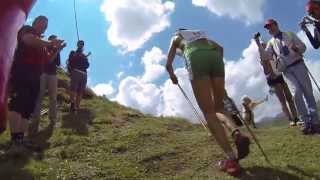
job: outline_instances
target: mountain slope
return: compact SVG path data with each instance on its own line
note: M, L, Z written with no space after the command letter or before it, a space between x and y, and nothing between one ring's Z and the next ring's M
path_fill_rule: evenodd
M55 129L48 126L47 118L43 117L41 124L42 128L37 137L32 140L41 145L41 150L37 152L29 152L24 158L15 158L4 154L0 155L0 179L184 179L232 179L234 178L218 171L215 166L216 162L224 156L214 140L210 138L201 126L192 124L182 119L174 118L158 118L143 114L137 111L99 97L93 96L84 100L82 108L77 114L69 114L68 109L66 92L64 88L60 88L60 127ZM240 179L320 179L320 136L303 136L297 128L288 128L284 126L273 126L254 130L271 161L273 166L268 165L255 144L251 145L252 152L247 159L241 161L244 171ZM5 151L9 145L9 131L0 136L0 150Z

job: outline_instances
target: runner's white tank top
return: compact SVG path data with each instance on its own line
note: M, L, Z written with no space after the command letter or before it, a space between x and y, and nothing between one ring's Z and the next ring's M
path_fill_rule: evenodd
M208 38L207 34L203 31L199 30L180 30L178 31L183 38L187 43L190 43L197 40L202 39L208 39Z

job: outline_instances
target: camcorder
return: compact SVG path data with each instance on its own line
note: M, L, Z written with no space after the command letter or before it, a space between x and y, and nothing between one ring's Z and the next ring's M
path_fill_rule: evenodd
M261 37L261 36L260 32L258 32L254 34L254 38L257 39Z

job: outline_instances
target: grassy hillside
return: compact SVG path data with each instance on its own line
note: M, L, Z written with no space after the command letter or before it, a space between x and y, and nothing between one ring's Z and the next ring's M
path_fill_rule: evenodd
M67 112L68 107L66 103L67 96L64 88L60 88L60 127L55 129L48 127L48 121L45 116L42 120L40 133L33 140L42 146L40 151L31 152L23 158L13 158L5 154L9 141L9 132L0 136L0 151L4 152L0 157L0 179L109 179L179 179L183 180L190 179L235 179L218 171L215 166L218 160L222 157L222 153L213 139L211 139L201 126L191 124L182 119L172 118L156 118L122 106L118 104L99 97L92 97L85 100L81 110L74 115ZM240 162L245 170L240 179L320 179L320 136L303 136L297 129L284 126L262 128L255 131L265 150L272 162L273 166L267 164L255 144L251 144L252 152L248 158Z

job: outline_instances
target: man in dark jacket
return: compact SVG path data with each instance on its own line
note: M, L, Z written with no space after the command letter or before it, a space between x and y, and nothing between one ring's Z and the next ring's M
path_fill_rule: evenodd
M87 70L89 67L88 56L91 54L86 55L83 53L84 47L84 41L80 39L77 43L77 50L75 51L71 51L69 55L68 64L68 70L70 74L71 81L70 88L70 99L71 103L70 107L70 111L73 112L79 109L82 96L86 88L87 78Z

